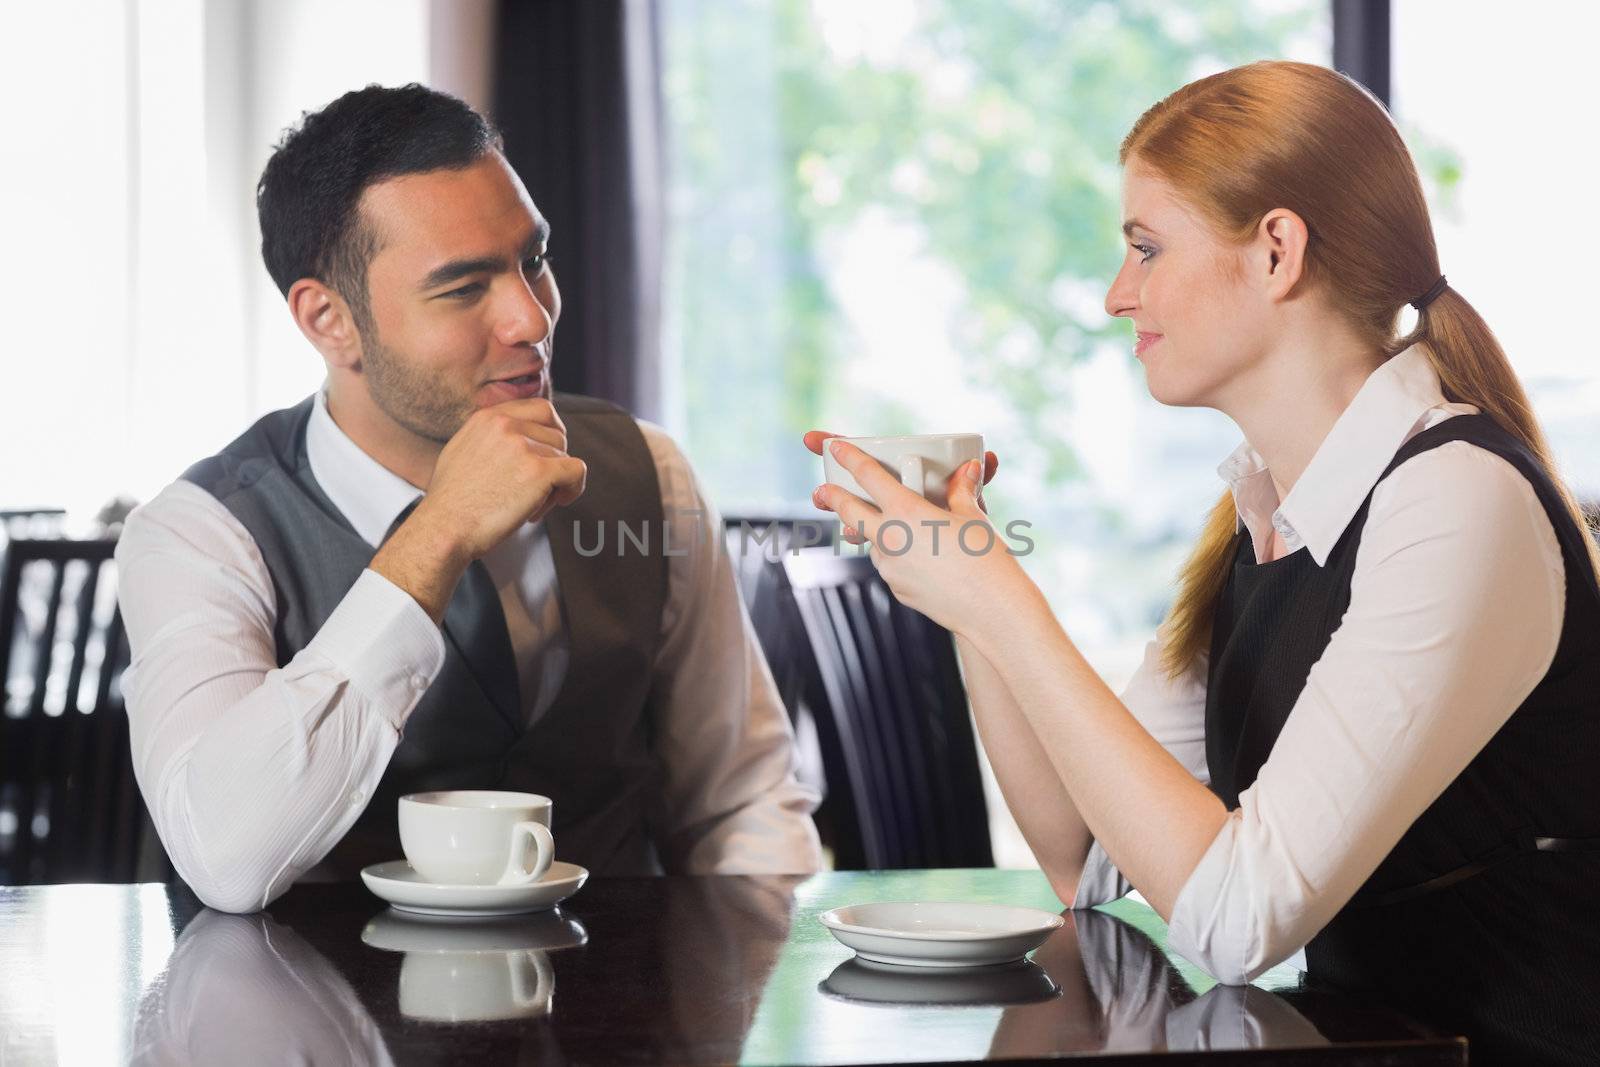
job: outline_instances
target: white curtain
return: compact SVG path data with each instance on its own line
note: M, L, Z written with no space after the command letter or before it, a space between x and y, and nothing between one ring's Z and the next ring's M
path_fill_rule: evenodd
M6 222L0 266L0 507L39 504L66 506L79 523L116 493L146 500L193 461L216 451L261 413L299 400L323 380L321 359L295 329L260 260L254 185L281 130L346 90L372 83L430 82L481 106L487 98L493 0L210 0L101 0L97 2L9 5L0 9L0 92L9 105L0 141L0 197Z

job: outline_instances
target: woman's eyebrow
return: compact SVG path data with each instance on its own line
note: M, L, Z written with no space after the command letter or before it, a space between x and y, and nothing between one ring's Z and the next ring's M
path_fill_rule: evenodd
M1125 236L1131 236L1133 230L1138 229L1155 236L1155 231L1151 230L1148 226L1136 219L1130 219L1123 223L1121 229Z

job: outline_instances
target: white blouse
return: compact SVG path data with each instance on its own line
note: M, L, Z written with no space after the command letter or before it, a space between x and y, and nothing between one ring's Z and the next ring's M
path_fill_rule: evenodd
M124 684L136 776L173 865L204 902L225 911L261 909L322 860L361 814L400 740L406 720L444 663L441 630L410 596L376 572L365 570L310 643L281 669L275 661L275 588L255 541L233 515L209 493L180 479L130 515L118 545L119 593L133 656ZM670 869L690 873L803 873L820 869L821 849L811 818L817 792L799 781L791 727L746 614L723 544L721 523L676 444L657 426L639 423L658 475L670 538L667 596L653 682L659 710L654 744L664 774L656 809L662 858ZM551 706L567 669L568 651L555 569L544 522L526 525L483 558L498 588L521 678L525 715L531 724ZM421 492L373 460L336 426L319 395L307 429L308 462L319 484L360 535L376 547L397 515Z
M1290 551L1307 551L1321 567L1370 490L1373 498L1355 561L1349 610L1308 679L1265 764L1179 893L1168 928L1168 946L1226 983L1246 983L1303 947L1345 905L1412 824L1486 744L1545 675L1554 657L1565 614L1565 565L1554 530L1530 483L1505 460L1468 442L1451 442L1414 457L1377 484L1401 444L1429 426L1476 408L1446 402L1425 350L1416 344L1375 370L1320 446L1301 478L1282 502L1259 455L1243 443L1219 468L1258 554L1277 529ZM1147 730L1200 781L1208 782L1204 734L1205 660L1175 682L1164 674L1159 630L1122 699ZM1097 844L1090 852L1072 907L1084 908L1123 896L1130 888Z

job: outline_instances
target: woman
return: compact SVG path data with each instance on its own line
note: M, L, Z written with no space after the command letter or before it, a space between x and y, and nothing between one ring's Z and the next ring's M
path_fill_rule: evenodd
M897 597L955 632L982 737L1011 810L1062 900L1083 908L1136 888L1169 923L1168 944L1227 983L1244 983L1304 946L1312 977L1371 995L1468 1034L1473 1056L1599 1063L1600 925L1588 906L1600 873L1600 609L1596 548L1555 472L1522 388L1488 326L1442 276L1422 190L1406 147L1384 109L1348 78L1314 65L1263 61L1190 83L1144 113L1121 145L1127 256L1105 299L1108 313L1132 319L1150 392L1166 405L1215 407L1235 420L1246 441L1219 469L1228 484L1182 573L1176 603L1120 700L1086 663L1016 560L1004 552L938 552L931 538L894 536L927 521L982 522L977 461L952 478L949 512L922 500L851 445L829 443L872 500L826 484L814 496L861 540L890 519L875 559ZM1406 303L1420 309L1415 330L1395 336Z

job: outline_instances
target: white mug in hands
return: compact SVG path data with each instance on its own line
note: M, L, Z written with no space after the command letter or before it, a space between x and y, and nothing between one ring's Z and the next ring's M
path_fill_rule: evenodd
M463 790L410 794L399 799L399 829L402 848L413 869L430 883L450 885L515 885L533 883L545 874L554 858L554 843L549 829L552 800L536 794L498 791Z
M948 507L948 480L963 463L984 458L983 437L978 434L932 434L843 438L876 459L904 485L942 507ZM872 498L832 456L832 438L824 444L824 481L837 485L870 502Z

